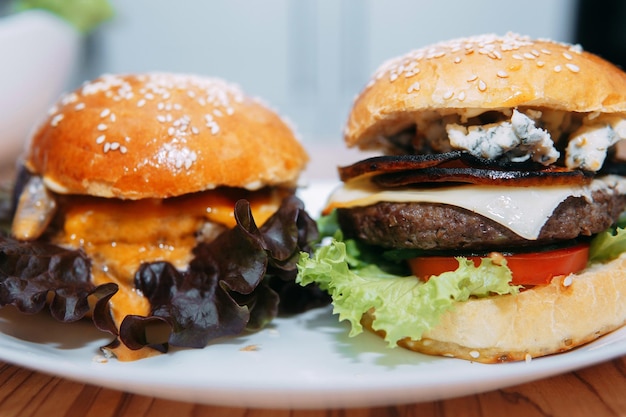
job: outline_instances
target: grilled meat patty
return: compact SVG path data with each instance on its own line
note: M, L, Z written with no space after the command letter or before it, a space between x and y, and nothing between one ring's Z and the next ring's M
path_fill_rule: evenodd
M626 196L597 190L593 195L593 202L581 197L571 197L562 202L553 213L542 229L538 239L533 241L522 238L504 226L482 216L462 208L442 204L422 203L400 203L382 202L369 206L338 209L338 219L344 233L349 237L358 238L370 244L391 248L413 248L427 250L488 250L529 245L546 244L587 236L603 231L612 225L626 206Z

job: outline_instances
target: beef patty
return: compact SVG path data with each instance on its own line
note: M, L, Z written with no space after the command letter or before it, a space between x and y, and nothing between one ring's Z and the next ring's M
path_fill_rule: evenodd
M581 197L570 197L559 205L542 229L537 240L528 240L519 236L504 226L473 212L455 206L427 203L403 203L381 202L370 206L338 209L338 220L346 236L360 239L368 243L388 248L414 248L428 250L488 250L505 247L518 247L528 245L546 244L575 238L579 236L589 236L607 229L615 222L626 205L626 196L596 190L593 194L593 202Z

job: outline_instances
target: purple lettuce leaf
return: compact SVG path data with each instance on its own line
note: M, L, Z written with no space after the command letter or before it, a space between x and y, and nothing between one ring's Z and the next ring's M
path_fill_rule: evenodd
M134 349L144 346L165 346L203 347L212 340L223 337L239 335L246 330L260 329L279 314L280 294L287 295L293 293L283 289L291 281L294 289L298 287L294 281L297 271L296 264L300 251L309 250L309 244L318 238L317 226L304 209L303 203L294 196L284 200L277 212L259 229L256 224L246 200L238 201L235 208L236 226L222 234L212 242L199 244L194 250L194 258L186 271L179 271L167 262L143 264L135 276L135 286L149 299L152 311L149 317L127 316L120 327L119 336L124 344ZM167 340L150 340L148 329L157 322L169 324L170 332ZM327 294L313 290L313 296L298 298L307 299L309 309L328 303ZM303 307L295 308L291 307L294 312L302 311Z
M95 286L90 279L90 259L81 251L64 249L55 245L41 242L22 242L0 235L0 306L13 305L21 312L30 314L39 313L48 303L51 315L56 319L63 322L72 322L83 318L90 309L88 299L94 294L101 306L104 298L118 291L116 285Z
M107 301L119 290L115 284L95 286L91 281L89 259L81 250L71 250L40 241L21 242L0 234L0 306L13 305L25 313L37 313L48 304L51 315L58 320L68 322L79 320L89 312L89 297L97 300L93 307L92 320L96 327L115 336L109 347L122 343L133 350L148 346L164 352L171 346L200 348L215 339L260 329L279 314L294 314L330 303L328 295L315 286L303 287L295 283L296 263L301 251L311 251L310 244L318 239L317 223L305 212L303 203L295 196L284 199L278 211L259 228L256 224L247 201L241 199L235 206L236 226L209 243L198 244L193 252L194 257L187 270L181 272L167 262L144 263L135 274L135 285L150 301L151 311L148 317L128 315L117 330Z

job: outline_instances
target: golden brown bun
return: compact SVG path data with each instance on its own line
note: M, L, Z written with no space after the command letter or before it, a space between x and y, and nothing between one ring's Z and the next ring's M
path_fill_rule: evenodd
M517 295L497 296L481 299L475 299L456 304L454 310L447 312L436 327L425 334L420 341L403 339L398 344L408 349L432 355L448 356L486 363L524 360L569 350L593 340L624 325L626 321L626 304L623 300L626 295L626 253L619 258L605 264L597 264L578 274L567 277L556 277L550 285L534 287ZM365 327L372 331L373 313L364 316L362 321Z
M357 145L362 148L376 147L378 137L394 134L411 125L419 114L433 109L454 112L458 109L497 109L524 106L540 107L577 112L626 112L626 74L608 62L575 46L544 40L534 40L514 34L502 36L484 35L440 43L413 51L384 63L377 71L368 85L356 99L346 126L345 139L348 146Z
M265 185L294 184L309 157L286 122L258 100L248 97L236 86L219 79L178 74L150 73L134 75L106 75L85 84L72 93L62 97L33 136L25 162L30 171L43 176L48 187L57 192L132 199L169 197L224 186L257 189Z

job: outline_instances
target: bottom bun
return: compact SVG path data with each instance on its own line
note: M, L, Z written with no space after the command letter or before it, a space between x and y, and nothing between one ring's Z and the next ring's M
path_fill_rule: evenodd
M610 262L591 266L578 274L555 277L549 285L533 287L518 294L475 299L456 304L454 309L444 314L436 327L425 333L421 340L403 339L397 343L402 347L425 354L460 358L483 363L494 363L525 360L537 357L566 351L589 342L624 325L626 320L626 254ZM362 325L383 338L386 333L372 329L375 311L371 310L362 317Z

